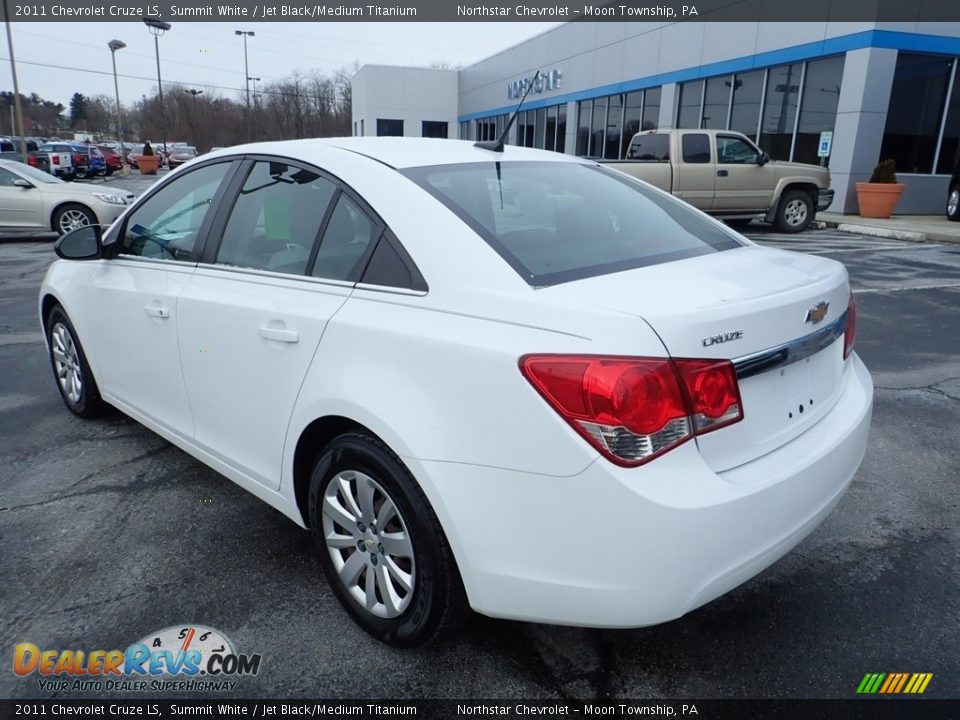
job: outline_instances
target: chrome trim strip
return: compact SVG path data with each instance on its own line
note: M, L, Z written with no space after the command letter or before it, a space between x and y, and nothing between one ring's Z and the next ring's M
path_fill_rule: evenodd
M829 325L815 332L784 344L744 356L732 360L738 380L743 379L779 368L802 360L812 356L829 346L845 333L847 322L848 312L844 311L842 315Z

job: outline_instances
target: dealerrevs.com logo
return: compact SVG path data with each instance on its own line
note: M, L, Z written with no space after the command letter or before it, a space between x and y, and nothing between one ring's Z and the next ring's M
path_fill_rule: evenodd
M197 625L171 626L149 635L123 650L42 649L34 643L20 643L14 647L13 669L15 674L22 677L37 675L40 691L233 691L237 685L237 677L258 675L262 655L238 653L230 639L218 630Z

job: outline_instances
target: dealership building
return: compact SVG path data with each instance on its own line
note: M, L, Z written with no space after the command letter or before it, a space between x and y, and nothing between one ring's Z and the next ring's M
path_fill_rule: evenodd
M612 22L566 23L463 69L453 70L366 65L353 78L353 132L357 135L402 135L483 140L497 137L536 71L540 71L507 142L599 159L624 159L631 136L640 129L701 128L736 130L750 137L774 159L829 165L836 196L830 211L857 213L855 182L867 180L878 160L892 158L906 189L897 208L897 214L943 213L949 177L960 157L960 23L805 22L801 23L728 22L632 23Z

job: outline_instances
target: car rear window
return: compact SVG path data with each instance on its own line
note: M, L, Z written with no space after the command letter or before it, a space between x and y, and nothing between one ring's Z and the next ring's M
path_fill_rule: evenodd
M496 250L531 286L544 286L647 266L740 247L742 243L731 233L674 198L664 195L629 177L598 165L549 162L487 162L411 168L401 171L454 212Z

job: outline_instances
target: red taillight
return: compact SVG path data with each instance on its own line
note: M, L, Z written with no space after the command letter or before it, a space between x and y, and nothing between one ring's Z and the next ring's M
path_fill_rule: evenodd
M52 162L55 166L60 164L60 157L57 155L53 155L52 158Z
M844 350L843 355L844 359L848 358L854 348L856 332L856 306L854 297L851 293L848 303L847 310L847 319L844 334Z
M733 367L730 361L596 356L543 355L521 357L520 367L523 374L557 412L579 433L610 460L622 466L638 466L670 450L694 436L737 422L743 417L738 385Z

